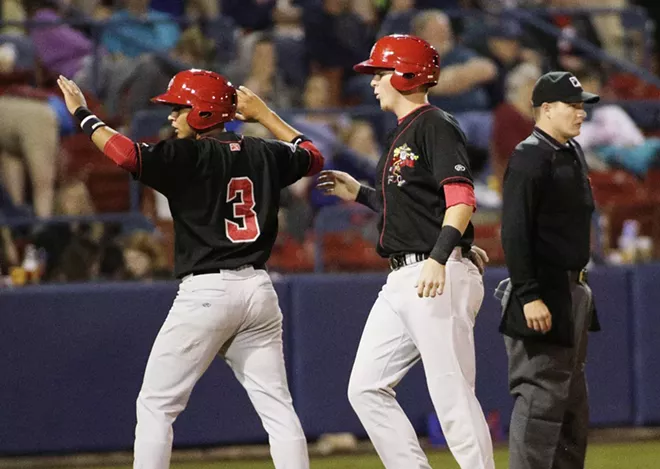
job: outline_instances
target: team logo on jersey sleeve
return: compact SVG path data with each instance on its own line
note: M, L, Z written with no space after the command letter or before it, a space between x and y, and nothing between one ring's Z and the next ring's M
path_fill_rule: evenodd
M414 168L416 162L419 158L419 156L412 152L411 148L406 144L404 144L394 149L391 164L389 168L388 184L396 183L400 188L406 182L402 174L402 171L404 167Z

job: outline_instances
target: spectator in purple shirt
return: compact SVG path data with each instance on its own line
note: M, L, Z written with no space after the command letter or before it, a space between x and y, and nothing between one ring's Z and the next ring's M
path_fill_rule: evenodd
M29 29L29 36L34 44L37 56L45 68L51 72L69 77L73 77L81 69L84 58L93 53L93 42L81 32L66 24L62 24L63 19L59 13L57 3L53 0L25 0L24 4L29 18L37 22L52 22L54 25L35 25Z

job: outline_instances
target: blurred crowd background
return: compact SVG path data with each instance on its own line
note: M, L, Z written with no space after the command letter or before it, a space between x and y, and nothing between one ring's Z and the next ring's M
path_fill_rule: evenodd
M367 77L354 74L351 66L367 57L376 38L393 33L412 33L430 42L440 53L442 70L439 84L430 90L430 102L455 115L468 136L478 207L475 217L476 243L487 250L494 265L504 262L499 235L500 187L509 154L532 131L531 89L540 75L557 68L574 72L586 90L598 93L604 98L590 113L578 140L586 150L598 209L594 217L593 264L615 264L653 261L660 253L660 90L657 25L660 3L654 0L49 0L1 0L0 45L0 278L3 286L39 283L170 279L172 273L172 220L163 195L142 187L95 149L67 112L54 79L60 74L75 80L85 92L90 108L109 124L137 141L152 142L172 136L166 120L169 110L150 103L149 99L164 90L173 74L188 68L205 68L224 74L236 85L246 85L317 144L326 157L326 168L344 170L371 185L386 133L396 125L396 118L380 111ZM284 191L280 220L281 230L269 267L274 272L370 271L388 268L372 249L378 234L372 212L320 194L309 177ZM249 135L270 137L260 125L231 122L227 128Z

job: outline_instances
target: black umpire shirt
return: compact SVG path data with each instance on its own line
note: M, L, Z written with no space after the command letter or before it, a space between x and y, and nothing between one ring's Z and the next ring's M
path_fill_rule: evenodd
M138 144L138 170L133 176L167 197L173 218L175 237L175 275L180 278L190 273L204 273L250 265L262 269L270 255L277 233L280 188L288 186L307 174L311 167L312 157L305 148L280 141L252 138L224 131L216 136L199 139L173 139L160 142L153 146Z
M567 271L579 271L587 265L590 257L590 235L594 203L585 159L579 144L572 139L563 145L536 127L532 134L517 146L509 161L503 185L502 239L506 262L514 288L500 327L501 332L516 337L532 337L566 345L573 344L573 330L570 289ZM527 303L542 298L554 318L552 328L545 336L527 327L522 307Z
M357 200L379 212L380 217L378 225L380 232L377 251L383 257L404 253L416 253L429 254L437 242L447 206L443 186L448 183L462 183L473 184L466 148L466 138L453 116L431 105L424 105L399 120L398 125L387 137L386 151L378 162L375 189L362 188ZM459 244L465 250L469 249L473 241L474 233L473 227L470 222Z

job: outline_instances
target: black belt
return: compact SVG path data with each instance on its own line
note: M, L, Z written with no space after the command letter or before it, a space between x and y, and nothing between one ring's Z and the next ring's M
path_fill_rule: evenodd
M573 271L568 271L568 275L570 283L578 283L582 284L587 283L588 279L588 272L585 268L581 270Z
M193 275L216 274L222 271L227 270L237 271L252 267L256 270L267 270L265 264L247 264L232 268L225 268L221 267L202 269L189 272L180 276L184 277L191 274Z
M409 253L405 254L396 254L389 256L389 265L391 270L394 271L399 269L402 267L426 260L429 256L429 254L421 253Z

